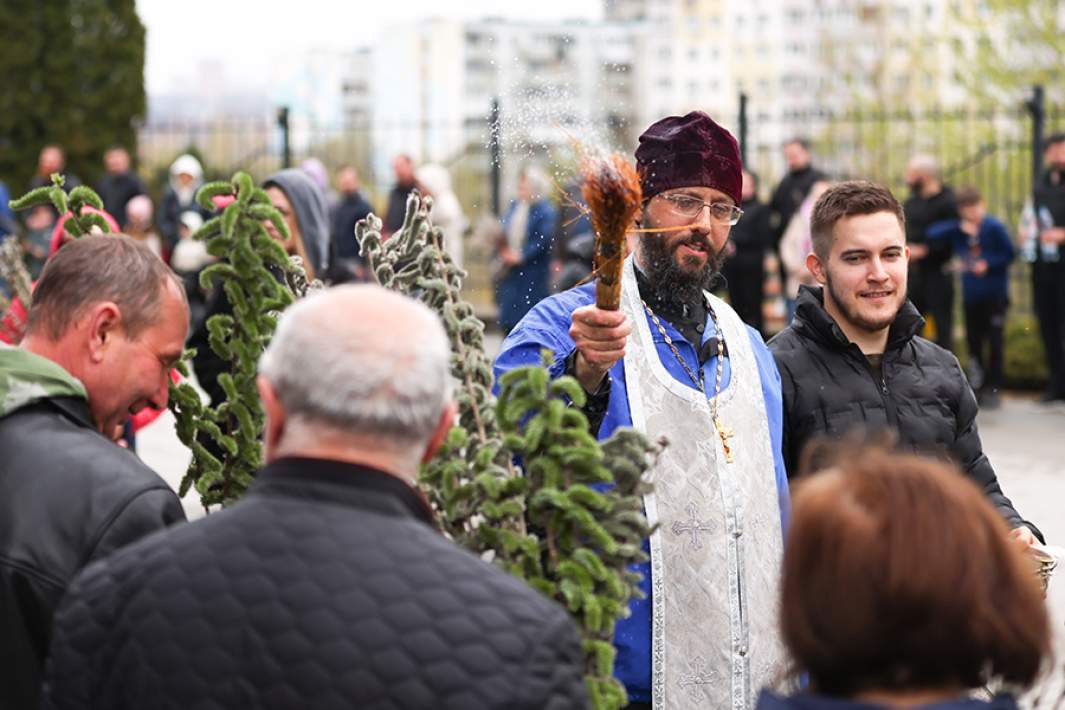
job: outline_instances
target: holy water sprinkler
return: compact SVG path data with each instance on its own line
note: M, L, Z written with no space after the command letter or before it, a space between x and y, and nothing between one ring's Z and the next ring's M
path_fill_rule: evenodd
M615 153L608 156L585 157L581 167L584 182L582 192L596 236L594 271L597 277L596 306L605 310L618 310L620 303L622 264L625 254L625 236L641 206L642 194L638 175L634 167L620 154Z

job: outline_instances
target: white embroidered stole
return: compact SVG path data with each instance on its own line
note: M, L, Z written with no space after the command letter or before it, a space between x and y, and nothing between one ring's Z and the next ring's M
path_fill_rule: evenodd
M735 430L730 442L735 461L727 464L706 395L670 375L659 358L650 324L641 303L631 256L623 272L622 305L633 325L624 363L628 398L633 425L653 439L664 435L670 443L654 469L654 491L644 499L648 518L659 527L650 539L653 605L652 654L652 706L657 710L668 708L753 708L758 690L783 678L784 656L778 633L778 600L782 539L774 464L760 376L746 327L731 307L708 294L728 348L731 371L730 383L718 398L718 413L723 425ZM708 395L713 396L717 366L704 372Z

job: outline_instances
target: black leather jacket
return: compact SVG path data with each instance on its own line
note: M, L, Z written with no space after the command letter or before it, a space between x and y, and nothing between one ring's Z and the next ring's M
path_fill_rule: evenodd
M1027 524L1040 539L1042 533L1022 518L1001 489L994 470L983 450L975 420L978 409L975 397L955 355L916 335L925 321L907 300L891 327L879 379L874 376L865 356L845 335L824 308L821 288L801 287L794 323L769 341L781 375L784 400L784 456L789 475L794 475L803 446L818 436L841 438L857 428L869 432L892 428L897 434L899 447L906 451L953 460L984 492L1012 527Z
M0 673L0 707L22 710L37 707L43 668L49 644L53 614L72 577L86 564L168 525L186 519L177 496L160 477L129 452L103 437L93 427L86 400L72 397L39 400L0 419Z

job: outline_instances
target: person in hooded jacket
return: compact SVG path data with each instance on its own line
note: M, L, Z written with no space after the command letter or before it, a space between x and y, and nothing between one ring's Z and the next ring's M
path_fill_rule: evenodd
M808 687L789 698L765 690L756 710L1018 710L1015 698L1004 694L985 700L970 696L994 677L1010 688L1027 689L1037 680L1043 659L1050 655L1050 625L1037 576L1018 546L1009 541L1006 524L978 489L952 466L917 456L893 454L874 447L833 446L811 454L806 463L814 475L802 478L795 487L791 523L784 554L780 615L781 632L797 670L807 674Z
M263 186L273 205L281 214L289 230L287 240L269 220L263 224L270 236L282 245L290 256L300 256L308 280L325 279L331 262L332 250L328 212L324 195L307 174L299 169L285 169L273 174L264 181ZM213 315L232 313L232 308L223 290L219 285L210 297L205 316L191 336L189 346L197 349L193 364L200 384L210 397L214 406L225 400L225 394L218 382L218 376L229 368L229 363L218 356L210 347L207 323Z
M182 214L189 211L196 212L205 220L210 214L195 201L196 192L204 182L202 165L196 158L188 153L178 157L171 166L169 172L169 184L165 192L158 218L165 253L168 257L179 240Z

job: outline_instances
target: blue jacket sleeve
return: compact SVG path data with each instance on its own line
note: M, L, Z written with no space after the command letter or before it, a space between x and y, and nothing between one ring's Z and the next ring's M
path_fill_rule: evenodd
M774 471L780 511L782 532L786 537L790 515L790 491L783 453L783 399L781 378L774 358L758 332L748 326L749 334L756 359L767 416L767 420L774 461Z
M983 251L983 256L988 265L989 270L1008 266L1015 259L1015 253L1013 245L1005 226L996 220L988 220L983 229L986 230L981 240Z
M930 225L926 230L926 235L929 240L934 240L941 244L949 244L954 252L959 255L963 255L967 250L966 235L961 229L961 225L960 220L956 219L937 221Z
M533 205L527 230L527 234L522 253L522 261L527 263L548 253L550 249L552 240L555 230L556 213L554 208L549 201L544 200Z
M498 395L498 380L502 374L517 367L541 364L543 350L551 350L553 357L549 370L553 379L563 373L566 358L575 348L575 343L569 335L571 313L577 307L585 304L594 298L593 285L587 285L581 289L550 297L534 306L504 340L494 364L494 392Z

